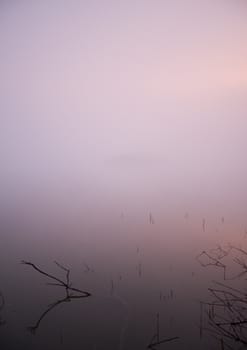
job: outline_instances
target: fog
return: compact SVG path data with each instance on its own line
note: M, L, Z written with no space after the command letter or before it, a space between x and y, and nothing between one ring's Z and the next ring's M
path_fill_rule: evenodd
M241 195L245 188L246 168L244 151L246 147L246 66L247 50L245 45L247 28L245 17L245 6L244 2L206 1L172 2L154 1L115 2L81 1L58 1L35 4L30 1L0 3L1 51L1 189L9 194L18 191L40 190L46 187L55 191L78 189L86 185L87 189L106 188L108 193L120 192L127 187L136 188L170 188L185 191L188 196L198 191L213 194L218 191L222 196L236 192Z
M147 0L104 1L90 0L30 1L0 0L0 192L2 263L10 263L9 268L2 271L7 291L11 290L8 273L14 278L16 259L61 259L66 262L78 263L80 254L102 267L129 265L133 260L131 251L141 244L147 260L164 261L164 250L169 246L167 261L174 255L181 263L181 250L187 257L187 268L192 267L190 259L207 245L243 238L246 229L247 199L246 195L247 105L247 26L245 1L201 0L175 1ZM154 226L149 223L150 212L154 219ZM206 230L202 230L202 220L206 220ZM151 285L151 272L146 283Z

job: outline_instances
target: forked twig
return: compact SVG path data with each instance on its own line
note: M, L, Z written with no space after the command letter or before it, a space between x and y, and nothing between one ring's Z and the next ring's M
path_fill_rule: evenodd
M34 264L30 262L24 260L20 263L31 266L31 267L43 275L59 283L50 283L50 285L53 285L63 287L66 289L66 296L72 297L71 293L69 296L68 292L71 291L77 292L81 294L83 294L84 297L88 297L92 295L88 292L72 287L72 283L70 281L70 270L64 267L60 264L55 261L55 264L61 268L66 271L66 281L64 281L51 274L46 272L43 270L42 270Z
M30 262L26 261L22 261L21 263L30 266L41 274L56 282L51 282L46 284L53 286L57 286L65 288L66 293L66 297L55 302L49 305L48 309L45 310L41 315L37 321L34 326L28 327L28 331L29 330L34 334L39 327L41 322L50 311L59 305L65 302L69 302L73 300L74 299L79 299L91 296L91 294L90 293L77 288L72 287L72 283L70 281L70 270L66 268L62 265L59 263L55 261L54 262L57 266L66 272L66 280L64 281L61 279L41 269L34 264ZM73 292L79 293L77 294L79 295L74 295Z

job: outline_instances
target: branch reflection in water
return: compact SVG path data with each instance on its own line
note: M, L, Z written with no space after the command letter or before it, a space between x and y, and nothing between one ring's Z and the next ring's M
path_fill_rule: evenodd
M56 282L47 283L48 285L61 287L65 289L66 294L65 298L60 299L49 305L49 306L41 315L35 324L35 325L28 327L28 330L35 334L35 333L39 327L41 322L49 312L59 305L63 303L73 301L71 300L86 298L92 295L88 292L77 288L72 287L72 284L70 280L70 270L66 268L58 262L54 261L55 264L64 271L66 275L64 280L61 279L41 269L37 266L31 262L25 261L24 260L20 263L30 266L35 270L41 274Z

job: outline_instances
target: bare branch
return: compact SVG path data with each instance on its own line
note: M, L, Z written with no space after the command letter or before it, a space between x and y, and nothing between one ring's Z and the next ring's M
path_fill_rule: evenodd
M55 260L55 264L66 272L66 281L64 281L51 274L46 272L47 271L42 270L34 264L30 262L24 261L23 261L20 263L30 266L41 274L59 283L50 283L50 285L61 286L59 287L64 287L66 291L66 296L68 297L72 296L68 294L69 291L73 291L85 295L83 296L88 297L92 295L88 292L75 288L72 287L72 283L70 281L70 270L66 268L57 262Z

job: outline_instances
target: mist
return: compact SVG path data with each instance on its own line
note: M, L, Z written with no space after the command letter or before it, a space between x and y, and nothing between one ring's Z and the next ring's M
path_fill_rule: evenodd
M128 0L122 1L73 0L69 1L0 1L0 123L0 195L2 263L11 262L3 275L9 291L8 272L13 274L16 259L25 259L24 255L37 260L61 258L76 265L81 253L96 264L109 267L113 264L131 264L132 247L142 247L148 257L157 263L169 245L170 252L166 257L182 262L180 253L192 257L207 245L242 238L246 227L246 188L247 168L245 152L247 145L246 93L247 89L247 38L246 5L244 1L195 1ZM202 220L206 220L206 232L202 232ZM149 216L154 217L154 225L150 227ZM115 250L120 252L116 261ZM225 226L220 225L223 216Z

